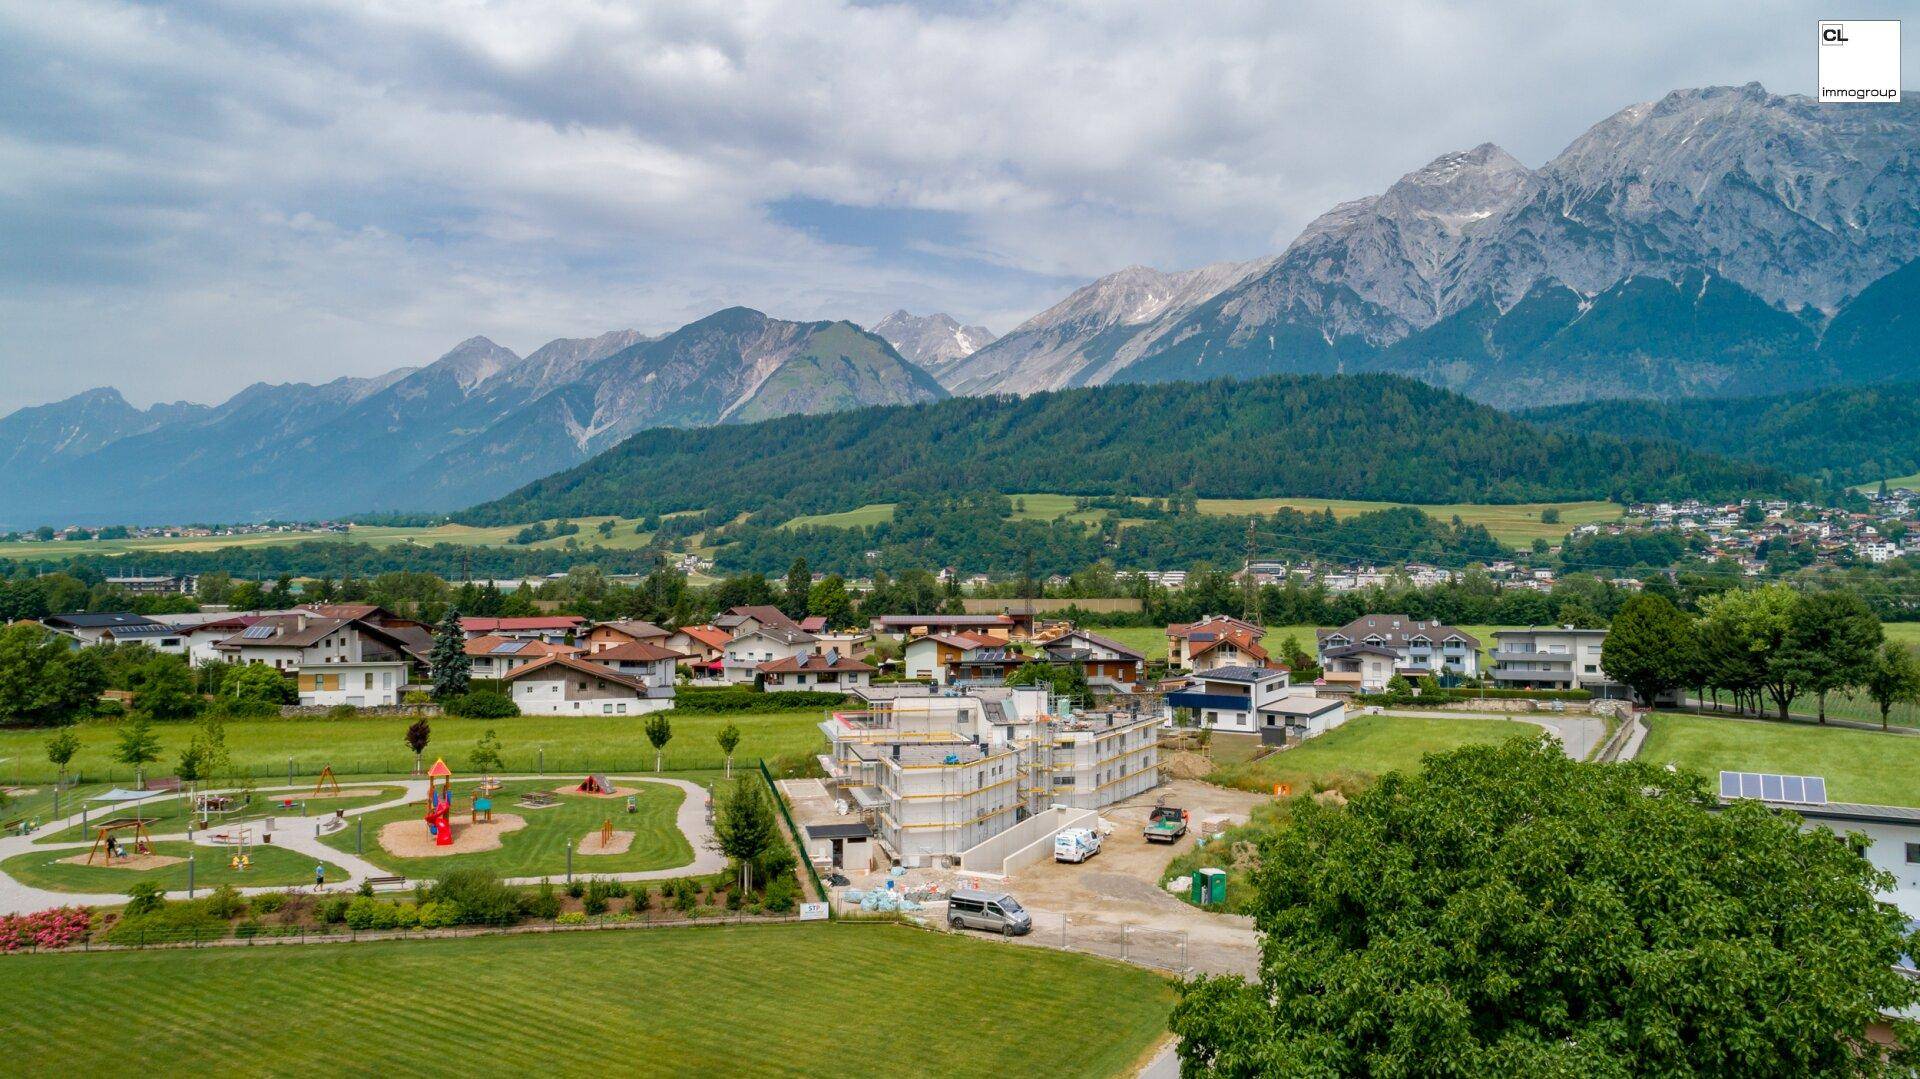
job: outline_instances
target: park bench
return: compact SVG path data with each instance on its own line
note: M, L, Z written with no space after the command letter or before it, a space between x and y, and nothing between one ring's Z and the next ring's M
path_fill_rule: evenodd
M366 882L372 889L377 890L385 888L402 889L407 883L407 877L392 874L391 876L378 876L366 878Z

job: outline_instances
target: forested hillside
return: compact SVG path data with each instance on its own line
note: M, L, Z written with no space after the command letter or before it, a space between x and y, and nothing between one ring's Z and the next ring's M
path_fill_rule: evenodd
M1604 431L1626 438L1675 438L1694 448L1792 472L1826 477L1843 485L1920 472L1920 384L1906 383L1743 398L1689 400L1669 403L1650 401L1600 401L1521 412L1519 416L1565 434Z
M1546 431L1449 392L1398 376L1282 376L1240 382L1108 386L1013 397L969 398L703 429L664 429L641 432L590 461L456 516L468 523L507 523L592 514L644 515L685 510L820 512L918 496L980 491L1252 498L1287 495L1434 503L1727 496L1790 490L1797 482L1776 471L1707 455L1665 440L1627 440L1585 431Z

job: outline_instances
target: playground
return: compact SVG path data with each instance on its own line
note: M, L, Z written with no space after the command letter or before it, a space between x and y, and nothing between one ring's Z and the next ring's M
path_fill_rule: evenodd
M305 854L276 846L256 845L247 850L248 866L243 870L232 864L236 853L228 848L192 844L178 840L151 841L149 853L114 859L97 858L87 865L88 848L69 847L28 851L0 862L0 871L26 885L56 892L123 895L135 883L150 882L169 892L188 887L187 857L194 857L194 886L202 890L226 884L242 887L282 887L313 884L316 859ZM325 863L328 881L342 881L347 873L337 865Z
M254 794L250 801L242 801L243 796L227 796L227 807L201 815L195 795L181 794L138 804L137 815L146 820L149 831L158 834L185 832L190 821L198 829L232 827L271 816L286 826L303 817L320 818L397 798L404 794L404 788L397 786L344 785L336 790L324 787L318 793L305 789ZM94 838L95 820L91 817L86 825L76 824L55 833L36 836L35 843L66 843ZM122 815L122 811L92 803L89 811L101 819ZM72 798L62 809L62 813L77 813L84 801ZM41 808L50 815L50 802Z
M635 1062L649 1074L905 1076L951 1073L961 1061L972 1074L1098 1077L1127 1073L1163 1034L1174 988L1155 973L1079 954L1018 947L890 924L817 924L558 933L429 941L12 957L18 975L0 981L0 1010L30 1020L9 1041L10 1071L49 1075L73 1066L80 1046L88 1069L100 1074L336 1074L351 1047L352 1072L367 1074L583 1074ZM422 986L478 986L451 1006L395 1009L395 1002L417 998ZM576 991L584 971L604 986L679 987L655 992L592 992L590 1007ZM232 1015L268 1036L236 1039ZM905 992L913 987L965 987L955 992Z
M428 777L432 786L425 800L368 812L347 828L322 837L321 842L337 850L352 853L396 875L425 880L458 868L486 868L506 877L562 876L567 871L569 847L577 853L576 872L623 873L672 869L694 861L695 851L676 819L688 792L676 784L623 777L617 784L602 776L588 776L557 784L554 777L500 781L461 780L451 774Z

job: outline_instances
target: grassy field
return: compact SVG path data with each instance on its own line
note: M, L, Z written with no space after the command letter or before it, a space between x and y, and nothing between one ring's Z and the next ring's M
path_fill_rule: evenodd
M24 884L56 891L104 894L123 893L134 884L145 881L155 883L167 891L187 888L187 863L183 861L148 870L68 864L63 860L87 852L83 849L35 850L0 862L0 871ZM251 867L243 871L230 868L230 853L220 848L194 845L179 841L153 843L155 854L185 859L190 853L194 859L194 886L201 889L229 883L238 887L274 887L313 883L315 863L311 858L281 847L256 845L250 849ZM327 879L336 882L346 878L345 870L326 862Z
M1208 777L1212 783L1265 792L1284 782L1296 791L1366 783L1390 771L1417 768L1423 755L1471 744L1492 744L1517 736L1533 737L1541 728L1521 721L1381 716L1357 716L1340 727L1298 746L1254 761L1223 765Z
M248 821L270 816L280 819L327 816L337 810L354 809L396 797L404 793L401 787L349 788L343 788L340 797L305 798L302 794L257 794L251 806L217 821L216 826L241 825ZM149 821L148 831L155 834L184 832L192 815L191 800L184 796L128 807L99 803L88 805L91 820L115 816L138 816ZM89 826L75 825L56 834L39 838L36 843L69 842L93 837ZM63 798L62 812L76 812L81 802ZM298 804L290 807L283 804L288 798Z
M636 832L631 848L619 854L575 855L575 871L581 874L648 871L684 865L694 856L674 817L686 794L676 786L658 783L636 783L637 813L625 813L625 799L563 795L557 807L526 810L515 805L516 797L527 791L551 791L562 784L548 781L508 783L493 799L495 814L510 813L525 819L526 827L502 834L500 849L434 857L401 857L386 850L377 839L384 825L401 820L425 834L423 802L365 815L362 857L394 872L414 878L433 878L454 869L485 868L507 877L558 875L566 870L566 849L590 834L594 837L585 849L592 849L604 820L611 818L616 830ZM456 837L465 828L489 828L489 824L468 824L468 789L456 784L454 823ZM344 853L355 850L355 827L351 826L326 836L321 841Z
M1883 482L1891 489L1905 488L1911 490L1920 490L1920 473L1896 477L1889 477L1882 481L1878 480L1867 483L1855 485L1852 489L1859 492L1871 494L1877 492L1881 483Z
M896 503L873 503L837 513L802 515L785 522L781 528L816 527L865 527L891 520Z
M508 772L584 773L587 769L652 771L655 756L645 737L642 717L527 716L490 720L432 717L427 760L443 755L458 774L466 770L465 760L485 730L495 729ZM403 717L301 718L229 721L224 725L228 748L236 764L253 770L264 782L277 775L283 783L289 758L297 775L312 775L328 763L341 775L406 775L414 761L402 738L411 720ZM735 760L810 754L822 750L821 710L726 715L667 714L673 734L665 752L665 767L671 770L713 769L724 763L715 735L731 722L743 733ZM0 730L0 780L38 784L53 779L56 770L45 759L46 730ZM90 781L132 781L132 768L111 761L116 739L115 723L87 723L74 728L82 745L71 767ZM193 723L167 723L155 727L163 748L160 760L146 769L149 776L169 775L196 728Z
M1673 764L1715 777L1720 770L1752 771L1821 776L1825 779L1830 800L1920 807L1920 738L1908 735L1675 714L1656 714L1649 719L1649 733L1637 757L1640 761L1656 765Z
M64 558L79 555L118 555L145 552L212 551L232 547L248 548L282 546L312 541L366 543L378 547L406 544L430 546L440 543L474 546L504 547L522 529L521 525L482 527L452 524L427 527L408 527L355 525L346 533L334 531L295 531L223 536L70 541L28 541L0 544L0 558ZM620 549L644 547L652 533L635 533L640 518L597 516L570 518L582 531L572 536L551 538L527 545L528 549L562 548L570 538L581 545ZM596 528L604 521L614 522L610 536L601 536Z
M436 941L17 957L18 975L0 982L0 1010L32 1019L9 1038L9 1056L19 1074L51 1074L84 1057L86 1069L98 1075L419 1074L599 1075L632 1069L654 1074L895 1076L966 1072L984 1075L1112 1076L1131 1068L1163 1032L1174 994L1167 981L1149 972L1072 953L1013 946L893 926L821 924L562 933Z

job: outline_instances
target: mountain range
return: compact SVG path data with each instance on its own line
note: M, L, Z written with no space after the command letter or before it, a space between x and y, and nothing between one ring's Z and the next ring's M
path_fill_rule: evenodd
M1920 367L1920 104L1836 107L1752 85L1685 90L1619 110L1536 169L1491 144L1445 154L1376 194L1337 205L1316 219L1278 256L1169 273L1134 265L1083 286L1001 337L948 315L893 312L868 331L848 322L787 322L740 307L723 310L655 340L629 330L549 343L524 358L480 336L424 367L314 385L253 385L218 407L177 402L138 410L106 388L0 419L0 525L305 518L387 509L439 510L478 502L584 460L645 428L699 426L867 406L1111 384L1365 372L1402 373L1498 407L1519 408L1630 398L1728 397L1914 379Z
M903 359L884 340L847 322L791 322L732 307L655 339L628 330L550 342L523 358L484 337L470 338L424 368L398 370L376 378L249 387L219 406L165 405L138 411L111 389L94 390L55 404L20 410L0 420L0 454L15 466L0 472L0 515L7 526L318 518L385 509L445 509L470 504L575 464L645 428L743 422L792 413L933 400L948 396L932 377Z

